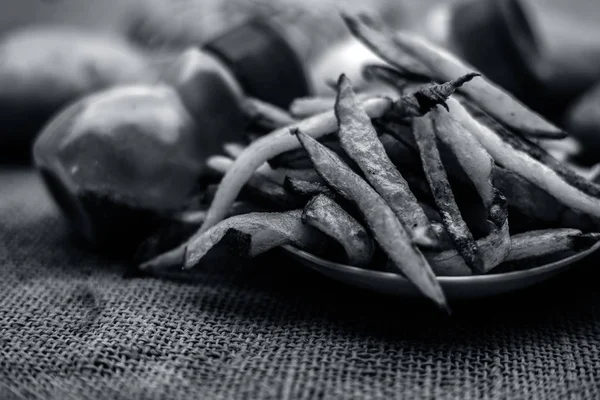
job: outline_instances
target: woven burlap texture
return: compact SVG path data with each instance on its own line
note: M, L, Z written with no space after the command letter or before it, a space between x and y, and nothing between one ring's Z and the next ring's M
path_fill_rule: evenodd
M15 170L0 172L0 399L77 399L559 399L600 399L600 307L599 275L592 261L542 286L520 293L477 302L453 303L454 317L445 318L424 302L386 297L343 286L293 263L277 252L248 265L222 265L196 272L192 281L185 282L145 277L127 278L123 265L101 259L73 244L59 214L47 197L36 175L28 171Z

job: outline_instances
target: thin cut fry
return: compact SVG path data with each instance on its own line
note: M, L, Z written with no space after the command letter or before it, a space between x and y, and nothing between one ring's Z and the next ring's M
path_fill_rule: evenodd
M244 112L250 120L268 130L277 129L298 122L286 111L274 105L255 98L247 98L242 104L242 108Z
M279 210L287 210L304 205L303 200L294 196L285 190L282 185L276 183L257 173L255 173L247 182L243 190L243 194L248 198L259 204L267 204ZM225 174L234 164L235 161L223 156L212 156L207 161L207 166L220 173Z
M481 273L486 273L506 260L511 251L511 240L508 231L508 222L505 223L502 228L493 231L485 237L477 240L477 246L480 252L484 255ZM437 276L453 276L472 275L473 271L465 262L463 257L455 249L451 249L436 254L430 253L425 254Z
M302 210L293 210L281 213L252 213L230 217L203 233L196 233L183 244L140 265L140 269L151 269L156 270L183 265L184 269L192 268L217 244L231 231L236 232L241 242L237 247L244 253L251 257L255 256L277 247L288 244L319 254L330 241L317 230L304 224L302 220ZM243 249L245 241L249 245Z
M447 102L451 112L469 132L473 134L498 164L528 180L554 197L567 206L588 214L596 219L600 219L600 199L593 197L568 183L552 169L543 163L535 159L528 154L517 150L502 139L499 135L477 121L471 116L459 102L452 99Z
M223 145L223 149L226 155L233 159L235 159L243 152L245 147L243 144L239 143L230 142Z
M337 129L337 120L333 110L331 110L302 121L287 128L282 128L260 138L249 145L246 149L236 160L233 166L224 177L221 183L209 210L206 221L201 229L205 230L220 221L247 181L260 165L279 154L299 147L298 141L289 135L289 129L298 129L315 139L331 133ZM430 110L438 96L428 98L428 92L437 92L434 88L427 92L423 91L407 96L402 97L394 102L387 98L378 98L370 99L362 103L362 107L370 118L379 118L394 108L396 114L402 118L419 115ZM453 83L436 86L438 94L444 93L450 96L456 89L458 83L463 84L466 80L463 78ZM445 98L437 101L443 102Z
M483 272L484 265L475 240L463 218L457 205L437 148L433 124L430 117L427 115L413 120L413 129L426 177L433 194L434 200L442 218L443 223L456 248L470 268L477 273Z
M336 197L334 192L327 186L318 182L312 182L293 178L288 176L284 182L284 188L294 194L309 199L319 194L323 194L328 196L332 198L332 199Z
M358 18L345 14L341 14L347 26L354 36L360 40L378 56L391 65L399 70L407 78L419 80L430 80L431 73L430 69L419 60L401 49L391 40L392 32L386 29L383 24L379 24L364 15Z
M298 98L293 101L290 106L290 113L296 118L305 118L324 112L328 111L333 109L335 104L335 95L330 97L310 97ZM364 101L370 98L377 97L369 93L364 94L357 94L357 98Z
M392 209L399 220L406 228L414 242L419 245L429 247L435 246L437 240L429 222L423 210L419 205L416 198L410 190L407 183L388 157L382 144L379 140L367 114L358 105L349 79L341 75L338 84L338 95L335 109L339 124L339 139L343 149L353 159L364 174L367 180Z
M393 88L401 95L405 95L408 90L419 88L431 83L431 81L427 79L417 80L413 79L409 76L407 76L400 71L396 69L383 65L370 64L363 67L362 75L366 81L374 81L383 83Z
M461 88L461 92L473 100L484 110L499 121L515 130L524 134L536 137L559 138L566 137L566 133L530 109L499 87L485 78L481 77L468 86ZM404 32L397 32L394 36L394 42L403 50L420 61L436 74L438 80L451 80L476 70L448 52L417 36Z
M486 208L491 207L493 201L494 191L490 177L491 177L494 161L487 152L475 138L467 131L462 126L459 122L454 119L451 113L437 109L430 112L434 125L436 136L452 150L461 166L469 178L473 183Z
M346 254L347 262L351 265L359 267L367 266L372 261L374 250L374 245L372 240L365 228L332 199L326 195L322 194L318 194L305 206L302 217L303 222L317 229L335 240L342 245Z
M401 271L420 291L442 308L447 309L445 296L430 267L420 250L412 242L409 235L392 210L370 185L349 168L337 155L329 150L312 137L295 129L296 137L309 154L317 171L325 181L343 197L347 200L354 203L362 214L373 236L383 250L392 261L394 267Z
M512 243L511 250L506 261L514 261L528 258L539 257L567 251L580 251L588 249L600 241L600 233L583 233L579 230L562 228L564 229L555 229L532 231L514 235L512 237Z
M558 160L543 148L537 144L523 137L514 134L497 122L486 113L468 102L463 102L464 106L471 115L482 124L490 128L501 137L504 142L508 144L516 150L526 153L531 157L555 171L557 174L574 187L591 196L600 198L600 185L596 184Z
M531 231L514 235L510 239L510 250L502 262L507 262L550 255L570 251L579 251L586 250L600 241L600 233L586 233L573 229L550 229L546 230ZM471 275L471 272L462 259L454 249L436 254L426 254L437 276L462 276ZM498 233L494 233L485 238L478 240L479 247L488 251L493 251L498 247L498 238L503 237ZM494 268L486 268L485 272L489 272Z

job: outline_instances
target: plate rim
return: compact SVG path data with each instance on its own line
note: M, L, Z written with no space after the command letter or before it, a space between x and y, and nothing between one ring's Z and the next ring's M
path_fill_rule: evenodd
M456 284L463 283L481 283L518 278L525 278L535 276L553 271L577 262L591 255L600 249L600 242L598 242L588 249L558 260L529 269L502 273L492 273L480 275L454 276L435 276L440 283ZM371 270L326 260L292 245L284 245L280 247L295 256L300 257L318 266L356 274L369 275L375 278L386 279L400 279L410 283L410 281L401 275L391 272Z

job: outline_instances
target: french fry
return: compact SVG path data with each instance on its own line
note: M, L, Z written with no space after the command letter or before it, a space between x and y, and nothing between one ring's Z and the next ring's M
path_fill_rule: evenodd
M276 183L266 178L262 175L255 173L246 183L243 189L243 196L258 204L268 205L278 210L288 210L294 208L301 207L305 202L301 199L294 196L285 190L282 185ZM235 161L223 156L212 156L207 161L207 166L216 171L225 174L231 169Z
M405 95L410 91L416 91L432 83L427 78L417 79L407 76L397 69L383 65L370 64L364 66L362 74L365 80L373 82L380 82L393 88L401 95Z
M238 243L235 247L241 253L250 257L254 257L276 247L288 244L310 251L315 254L321 254L323 250L331 241L317 230L304 224L302 220L302 210L292 210L287 212L277 213L273 212L244 214L231 217L224 220L207 231L194 234L185 242L177 247L147 261L140 265L140 269L158 270L175 267L191 268L198 264L203 257L228 234Z
M449 147L456 157L458 162L474 186L488 212L489 219L500 229L506 220L506 199L494 187L492 183L492 171L494 167L494 161L489 154L472 134L464 129L462 125L448 112L438 110L432 110L431 114L434 124L434 129L438 138Z
M429 265L421 252L412 242L411 238L390 207L369 184L354 172L334 153L329 150L312 137L299 130L294 130L295 136L307 151L317 171L325 181L345 199L355 204L360 211L374 238L390 259L395 269L400 271L427 297L444 310L448 308L444 294Z
M244 145L240 143L228 142L223 145L223 148L225 155L233 159L235 159L243 152L245 147Z
M461 88L461 92L470 98L481 108L502 123L525 135L542 138L566 138L566 133L533 111L495 84L483 77L473 81L471 85ZM436 46L424 39L406 32L395 32L393 39L398 47L417 59L436 75L437 80L451 80L476 70L445 50Z
M362 267L369 265L373 257L374 249L374 243L366 230L360 223L347 213L344 209L328 196L323 194L318 194L310 200L304 209L302 216L303 222L317 229L341 244L344 249L348 263L353 266Z
M493 173L493 181L495 186L506 196L509 206L520 213L544 224L547 225L578 229L585 231L600 229L600 221L596 220L588 215L572 209L564 205L553 196L528 180L513 172L499 166L495 166Z
M236 160L234 164L222 180L201 230L206 230L220 221L247 181L257 169L265 162L282 153L299 147L299 142L289 135L290 129L297 129L314 138L320 138L337 130L337 120L333 110L314 116L286 128L279 129L254 141L246 149ZM401 118L419 115L429 110L425 106L433 107L435 101L442 102L446 99L439 99L440 95L451 95L466 79L460 79L452 83L435 86L427 91L420 91L408 96L402 97L396 101L386 98L373 98L362 103L362 107L371 119L380 118L393 108L396 115Z
M552 255L569 251L580 251L588 249L600 241L600 233L583 233L579 230L563 228L531 231L510 236L510 245L508 253L502 262L509 262ZM455 250L451 250L436 254L430 253L426 254L434 270L438 276L465 276L473 274ZM480 248L492 252L504 246L498 244L498 240L504 238L501 234L495 233L477 241ZM486 273L493 270L493 268L486 268Z
M310 97L298 98L293 101L290 106L290 114L296 118L306 118L326 111L333 110L336 100L334 95L330 97ZM360 93L356 95L360 101L364 101L375 96L369 93Z
M483 261L479 253L478 246L460 212L453 193L437 147L433 124L429 115L413 119L413 131L423 164L425 175L444 225L458 252L464 259L469 268L477 273L482 273L484 269Z
M509 234L508 222L504 222L506 223L499 229L492 230L490 234L483 238L477 240L477 247L483 256L481 273L487 273L507 259L511 249L511 240ZM440 252L436 254L432 253L426 253L426 256L437 276L452 276L473 275L473 270L465 262L465 260L457 250L453 249Z
M318 182L314 182L302 180L287 176L284 182L284 188L288 191L304 198L309 199L319 194L323 194L328 196L333 199L336 197L335 193L327 186Z
M498 134L474 119L459 102L450 98L447 103L451 112L469 132L473 134L498 164L515 173L539 187L554 197L563 204L574 209L588 214L594 218L600 219L600 200L584 192L567 182L555 171L548 166L524 152L516 149L508 143Z
M567 182L576 188L589 195L595 197L600 197L600 185L597 184L578 173L562 162L558 160L543 148L537 144L523 137L514 134L497 122L486 113L473 105L466 102L460 104L467 104L465 107L470 114L482 124L490 128L501 137L504 142L508 144L516 150L527 154L532 158L552 169L558 175Z
M274 105L255 98L247 98L242 104L242 109L248 119L265 129L272 130L291 125L297 122L288 112Z
M391 31L386 29L384 25L373 20L363 15L359 17L352 16L348 14L342 14L343 19L351 33L383 60L400 71L407 78L419 80L431 80L432 73L428 67L419 60L408 53L400 49L391 39L393 35Z
M435 247L437 240L432 230L431 225L424 212L418 203L416 198L410 190L407 183L388 157L382 144L379 140L367 114L359 106L349 80L345 75L341 75L338 84L338 94L335 109L339 124L338 136L342 147L362 171L368 181L393 210L396 216L405 227L416 244L426 247Z
M511 239L512 243L510 252L505 261L513 261L536 257L544 256L567 251L580 251L588 249L597 243L600 239L600 233L595 232L587 233L574 229L562 228L564 229L553 229L533 231L513 235Z

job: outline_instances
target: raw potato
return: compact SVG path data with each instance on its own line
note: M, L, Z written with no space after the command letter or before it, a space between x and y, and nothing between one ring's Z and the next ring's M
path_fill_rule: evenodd
M338 132L340 142L344 150L356 163L364 174L367 180L390 206L399 220L406 228L417 245L428 247L435 247L437 239L423 210L418 203L416 198L410 190L407 183L388 157L383 145L379 140L368 116L359 106L349 80L342 74L338 83L338 95L335 109L340 125Z
M74 100L93 92L120 84L156 82L157 72L153 69L145 55L118 37L102 33L93 33L65 27L37 27L23 29L6 34L0 43L0 126L2 126L1 149L9 155L8 151L29 152L33 138L55 113Z
M305 206L302 217L303 222L317 229L335 240L342 245L345 251L348 263L353 266L364 267L370 263L373 257L374 249L374 245L372 240L367 231L351 216L339 205L328 196L323 194L318 194Z
M362 214L372 235L392 262L393 267L400 271L426 296L443 309L448 309L445 296L430 266L419 249L413 244L409 235L392 210L371 186L350 169L339 157L308 135L296 130L297 138L309 154L316 169L329 186L336 190L345 199L355 204Z

